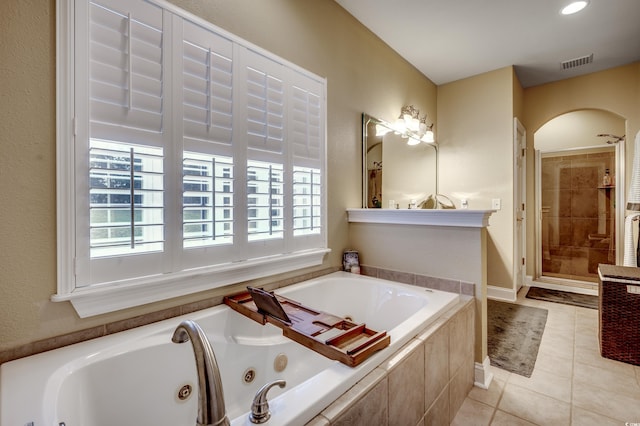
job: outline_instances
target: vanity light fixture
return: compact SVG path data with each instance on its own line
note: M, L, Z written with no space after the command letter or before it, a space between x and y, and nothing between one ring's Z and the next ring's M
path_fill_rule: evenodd
M435 143L435 139L433 131L433 123L429 125L426 124L426 115L420 118L419 110L412 105L402 107L400 115L394 125L394 131L399 134L404 138L408 138L407 144L412 145L416 145L422 142L431 143Z
M562 8L560 13L563 15L569 15L574 14L584 9L589 3L590 2L586 0L582 0L580 1L575 1Z

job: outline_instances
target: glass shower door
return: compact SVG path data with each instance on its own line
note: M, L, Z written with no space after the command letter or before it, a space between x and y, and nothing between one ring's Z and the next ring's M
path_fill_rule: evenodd
M616 259L615 210L615 149L612 147L571 151L542 153L541 158L541 244L542 276L564 279L591 282L598 282L598 263L615 264Z

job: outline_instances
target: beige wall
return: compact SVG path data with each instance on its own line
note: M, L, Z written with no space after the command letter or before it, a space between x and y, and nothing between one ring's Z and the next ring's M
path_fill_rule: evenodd
M588 109L609 111L626 120L625 132L627 136L625 145L626 151L626 181L628 186L634 152L634 137L640 129L640 61L632 64L604 71L525 89L524 94L524 122L527 129L527 139L528 153L534 154L535 134L545 123L558 116L573 111ZM527 210L527 249L527 259L536 260L535 239L535 216L534 203L528 203ZM529 154L527 162L527 199L533 200L535 191L534 182L534 156ZM527 275L534 276L535 261L527 261Z
M87 319L79 319L69 303L51 303L48 298L56 292L55 100L55 0L1 0L0 6L0 85L0 221L0 351L41 339L106 323L209 297L220 292L231 292L231 288L208 292ZM331 0L271 0L267 2L248 0L217 2L209 0L175 0L176 4L251 42L328 79L328 234L331 253L321 268L341 265L341 252L348 247L348 226L345 209L361 205L361 112L366 112L389 121L395 119L402 105L413 104L436 121L436 86L400 57Z
M597 134L603 134L625 135L626 120L615 114L600 110L587 109L570 112L553 118L538 129L533 136L536 150L543 151L549 151L606 145L608 138L597 137Z
M519 87L511 66L454 82L438 87L438 125L437 140L440 146L440 192L453 198L459 208L461 199L468 198L469 209L491 209L492 199L501 198L502 209L492 215L489 222L487 246L487 284L491 286L513 288L513 123L514 109L514 87Z

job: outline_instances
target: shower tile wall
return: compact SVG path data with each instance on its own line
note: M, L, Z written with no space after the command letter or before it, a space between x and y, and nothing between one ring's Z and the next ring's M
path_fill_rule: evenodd
M599 263L615 264L615 188L603 186L603 179L606 169L610 169L612 180L616 154L612 151L588 154L556 156L542 158L541 186L542 190L542 271L545 276L593 282L597 282L597 267Z

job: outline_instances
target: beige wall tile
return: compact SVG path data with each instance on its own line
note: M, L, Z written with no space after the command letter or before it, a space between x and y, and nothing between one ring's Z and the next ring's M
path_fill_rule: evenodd
M424 426L440 426L449 424L449 389L447 385L442 392L428 410L424 419Z
M473 350L474 344L473 321L474 323L474 306L470 304L452 318L450 322L449 347L449 376L452 378L465 361L470 350Z
M451 422L467 397L473 386L474 380L474 371L475 367L473 361L473 353L469 352L467 359L459 369L450 382L449 387L450 411L450 420Z
M360 401L369 397L369 393L378 386L380 382L385 381L384 388L388 388L386 373L383 369L376 368L345 393L327 407L321 414L326 418L332 421L338 418L348 411L353 406ZM387 405L386 395L385 393L384 405Z
M413 346L413 350L392 370L388 373L389 387L389 425L396 425L400 426L411 425L415 425L423 417L425 410L425 363L424 346L420 340L418 345Z
M425 406L430 407L437 397L442 391L449 381L449 325L444 325L431 335L425 342Z
M332 424L336 426L368 426L374 424L382 426L388 425L388 407L387 403L388 387L388 383L386 379L377 383L369 393L365 397L358 400L342 414Z

